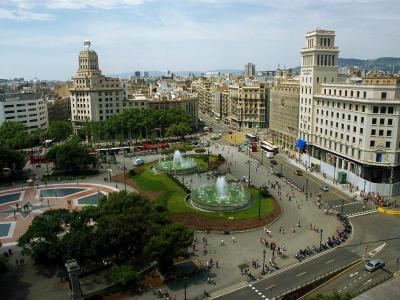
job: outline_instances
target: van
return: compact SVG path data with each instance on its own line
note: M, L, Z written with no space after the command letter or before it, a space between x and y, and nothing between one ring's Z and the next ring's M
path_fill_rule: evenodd
M136 159L135 161L134 159L133 165L135 166L139 166L144 164L145 163L143 159Z

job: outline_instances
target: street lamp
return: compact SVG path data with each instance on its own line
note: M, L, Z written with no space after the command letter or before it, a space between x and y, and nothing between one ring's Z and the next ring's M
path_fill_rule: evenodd
M248 188L250 188L251 184L250 185L251 179L251 175L250 171L251 165L251 161L249 160L245 163L248 164L249 168L248 169Z
M265 275L266 274L265 269L265 262L266 250L264 247L263 252L263 266L262 273L260 274Z
M306 200L308 200L308 178L306 178Z
M186 288L187 286L187 278L185 275L183 279L184 279L184 300L187 300Z
M261 220L261 191L262 187L260 185L259 194L259 200L258 215L258 219Z
M322 248L322 243L323 229L320 229L320 251Z
M126 168L125 163L123 167L124 182L124 189L126 192Z

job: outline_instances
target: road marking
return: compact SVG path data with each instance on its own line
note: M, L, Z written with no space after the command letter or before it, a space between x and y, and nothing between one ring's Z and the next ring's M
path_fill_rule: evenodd
M302 273L295 275L298 277L303 275L307 273L306 272L302 272Z
M266 290L271 289L277 285L272 285L270 286L264 289Z
M367 280L365 283L362 284L365 285L372 281L372 279Z
M380 246L376 248L368 253L368 257L372 257L376 255L378 253L385 247L387 243L386 242L384 243Z
M326 264L328 264L334 261L336 259L334 259L327 261Z
M358 250L358 248L354 249L350 252L354 252Z
M350 274L349 278L350 276L350 278L358 274L360 272L356 272L351 274Z

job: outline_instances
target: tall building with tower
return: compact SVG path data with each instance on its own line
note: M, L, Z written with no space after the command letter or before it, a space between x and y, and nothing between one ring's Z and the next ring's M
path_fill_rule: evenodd
M389 75L371 74L356 82L344 80L338 76L338 49L335 45L335 32L318 29L306 34L306 47L301 50L300 110L298 139L296 145L300 153L299 157L305 165L314 171L320 172L340 183L349 185L352 191L376 192L385 198L400 195L400 79Z
M75 131L81 128L86 122L95 121L102 121L112 116L113 114L121 112L124 108L128 106L127 86L121 83L119 79L104 76L99 67L98 56L96 52L90 49L91 44L89 40L84 42L84 50L80 51L78 61L78 70L76 74L73 78L73 85L70 89L71 113L71 120Z
M301 69L300 92L300 105L299 128L299 137L311 144L314 136L313 130L314 126L314 94L320 93L321 83L336 82L338 75L338 55L339 51L335 44L335 31L330 31L317 29L306 34L306 47L301 50Z
M253 63L249 63L245 65L244 76L246 77L250 77L255 76L256 73L255 66Z

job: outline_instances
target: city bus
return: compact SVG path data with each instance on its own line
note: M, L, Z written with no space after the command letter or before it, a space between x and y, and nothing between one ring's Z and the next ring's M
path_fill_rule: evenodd
M119 147L105 148L97 149L95 150L97 154L104 155L113 155L117 154L121 152L122 153L129 153L130 151L130 147L126 146L124 147Z
M261 149L267 153L267 154L271 154L273 155L278 153L278 147L266 141L261 141L260 145Z
M258 142L259 140L259 138L255 135L249 133L247 134L246 135L246 141L251 142Z

